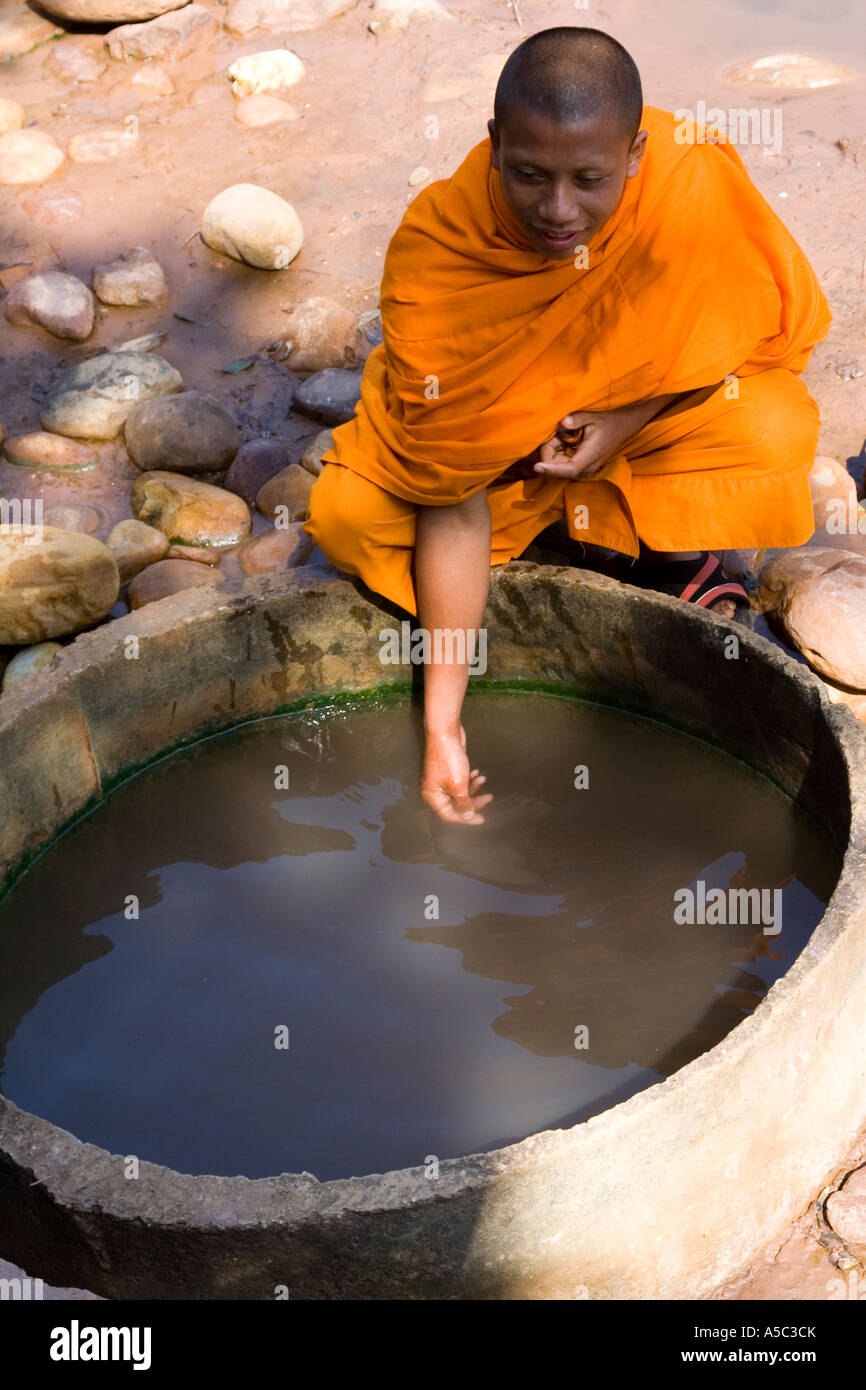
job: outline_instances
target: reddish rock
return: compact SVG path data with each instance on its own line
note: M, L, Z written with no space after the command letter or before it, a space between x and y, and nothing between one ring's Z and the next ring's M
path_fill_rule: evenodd
M237 552L238 561L241 571L248 576L271 573L279 573L304 564L312 549L313 541L297 521L285 527L276 527L244 543Z
M767 561L759 570L758 598L763 609L776 609L786 592L798 582L819 576L841 559L838 551L828 548L797 547L784 551Z
M218 565L224 551L216 547L197 547L178 544L172 544L166 553L166 558L186 560L212 566Z
M20 325L36 325L58 337L75 341L84 341L93 330L95 304L91 291L77 278L59 271L43 271L15 283L7 295L4 305L5 317L12 323Z
M866 557L848 555L844 552L834 552L834 562L821 573L809 578L803 578L786 589L778 605L778 612L788 637L815 670L835 683L860 691L866 690Z
M318 372L327 368L344 366L347 360L347 343L355 328L354 316L347 308L324 297L313 297L293 308L283 326L282 335L292 345L287 364L293 371Z
M163 559L140 571L130 582L128 589L128 602L133 610L171 595L184 589L218 582L222 577L218 571L209 566L187 560Z
M10 438L4 446L8 460L19 467L64 473L87 471L97 466L100 460L97 450L91 445L86 445L63 436L46 432L37 432Z
M312 474L297 464L291 464L262 486L256 498L256 506L264 515L284 521L304 520L308 514L309 499L314 481Z

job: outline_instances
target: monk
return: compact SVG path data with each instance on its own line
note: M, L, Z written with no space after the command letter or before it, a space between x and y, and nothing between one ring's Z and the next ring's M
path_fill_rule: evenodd
M714 549L797 546L815 529L807 477L816 452L820 414L799 376L831 322L826 302L803 252L752 183L731 143L644 103L636 63L616 40L593 28L567 27L540 31L515 48L501 72L488 132L451 177L425 188L410 205L388 248L381 291L383 342L368 358L354 420L337 428L312 495L307 529L334 564L415 616L427 632L466 630L468 661L425 666L423 798L444 820L478 825L490 796L469 759L461 717L473 637L482 624L491 567L519 556L540 533L558 525L570 540L614 550L632 566L630 580L733 615L747 592L726 579Z

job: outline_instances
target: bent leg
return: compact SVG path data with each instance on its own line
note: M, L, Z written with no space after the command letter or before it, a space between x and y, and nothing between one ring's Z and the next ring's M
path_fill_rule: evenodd
M327 463L314 485L310 496L309 516L303 527L337 568L362 579L367 587L391 600L412 613L417 613L412 567L414 551L417 508L339 464Z
M689 428L689 411L657 417L628 450L633 479L630 502L638 534L643 544L657 551L783 547L803 544L815 530L808 476L816 454L820 420L818 408L800 378L785 369L773 369L721 387L694 410L694 424Z
M310 495L309 516L304 528L332 563L344 572L361 578L368 588L388 598L413 614L418 614L413 570L417 508L341 465L328 462L317 480ZM520 483L493 485L487 489L492 519L491 564L502 563L523 552L537 534L562 515L563 480L533 479Z

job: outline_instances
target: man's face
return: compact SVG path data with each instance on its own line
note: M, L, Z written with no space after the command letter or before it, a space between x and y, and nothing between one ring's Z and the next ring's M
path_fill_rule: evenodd
M577 124L562 124L539 112L521 108L512 110L501 126L492 120L487 124L493 148L493 165L500 173L504 197L534 249L549 259L566 259L603 227L618 207L627 179L637 173L646 145L647 131L640 131L631 144L603 115Z

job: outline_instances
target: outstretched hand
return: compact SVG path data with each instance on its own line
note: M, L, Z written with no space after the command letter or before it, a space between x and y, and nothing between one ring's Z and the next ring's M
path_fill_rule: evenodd
M421 785L422 798L444 821L462 824L481 824L485 820L479 811L493 799L491 794L478 794L486 779L477 769L470 769L466 745L466 734L461 724L458 733L438 734L427 733Z

